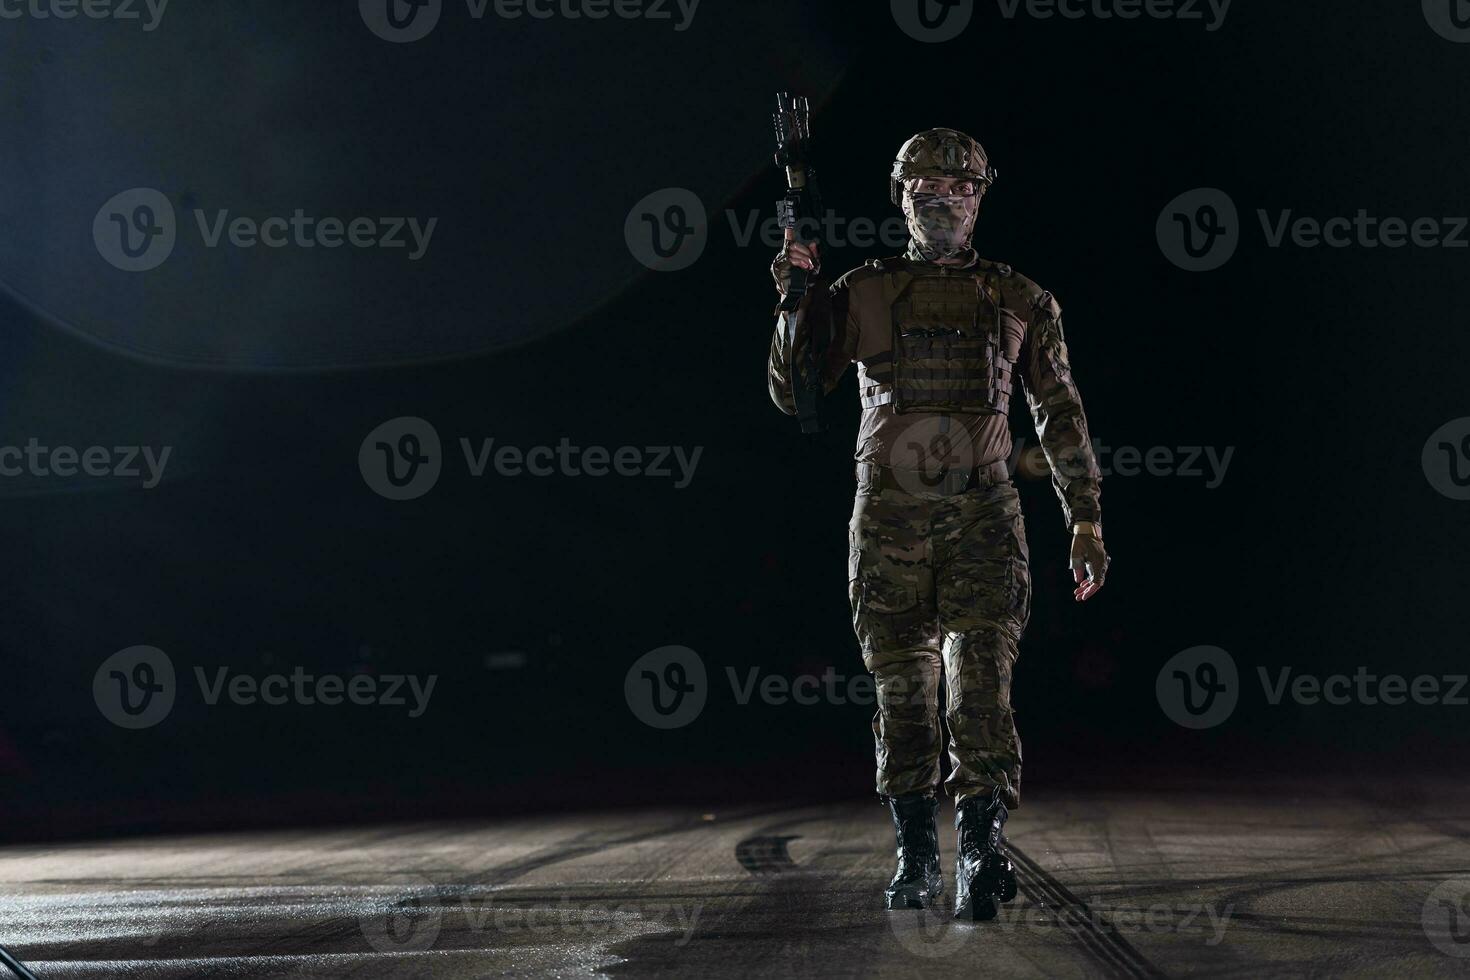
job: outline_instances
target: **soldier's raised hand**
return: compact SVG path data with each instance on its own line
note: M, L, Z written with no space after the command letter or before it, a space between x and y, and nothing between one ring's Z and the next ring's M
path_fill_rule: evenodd
M820 270L819 246L815 243L806 243L796 240L794 236L794 229L785 229L785 243L772 264L772 273L779 293L784 297L789 288L792 267L798 267L813 273Z

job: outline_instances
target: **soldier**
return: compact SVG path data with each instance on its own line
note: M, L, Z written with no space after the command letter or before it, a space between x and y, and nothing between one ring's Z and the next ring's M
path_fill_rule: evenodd
M778 322L768 361L769 394L784 413L795 414L792 375L815 331L825 390L832 390L850 362L857 362L862 414L856 454L857 495L849 533L849 588L855 630L878 693L874 720L878 793L890 810L897 836L898 868L885 894L887 909L927 908L942 896L936 821L942 743L939 694L943 677L951 769L945 787L956 800L956 918L990 919L1015 895L1015 876L1001 834L1010 809L1019 805L1021 751L1010 704L1011 679L1030 605L1028 554L1019 500L1005 465L1011 451L1008 417L1014 380L1019 378L1070 530L1075 600L1085 601L1102 589L1108 562L1100 526L1100 477L1054 297L1004 264L980 259L970 244L980 204L997 175L980 143L953 129L935 129L913 136L901 147L890 178L891 199L903 209L911 241L904 256L874 260L821 289L810 289L799 308ZM783 296L794 266L819 273L818 247L796 241L790 232L771 269Z

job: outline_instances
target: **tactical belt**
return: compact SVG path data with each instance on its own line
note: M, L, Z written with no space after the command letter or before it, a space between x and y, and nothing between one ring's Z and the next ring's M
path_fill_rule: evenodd
M949 469L933 475L916 471L897 472L894 468L877 464L860 462L855 466L859 492L871 493L889 489L912 493L920 491L943 496L954 496L971 490L984 489L1009 481L1009 473L1005 461L997 461L990 464L966 469Z

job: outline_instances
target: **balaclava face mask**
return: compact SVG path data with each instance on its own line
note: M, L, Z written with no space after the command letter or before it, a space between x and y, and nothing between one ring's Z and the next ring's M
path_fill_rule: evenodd
M903 209L912 241L910 250L917 257L930 262L958 257L969 253L980 202L980 194L966 196L923 193L917 193L906 187L903 194Z

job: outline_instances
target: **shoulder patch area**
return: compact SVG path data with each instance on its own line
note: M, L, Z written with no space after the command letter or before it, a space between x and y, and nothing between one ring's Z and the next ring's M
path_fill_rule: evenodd
M1054 295L1025 276L1018 273L1010 266L1002 263L990 263L1004 278L1002 286L1010 295L1015 297L1013 304L1015 308L1037 314L1044 312L1054 318L1061 316L1061 308Z
M875 258L860 266L849 271L840 277L833 285L833 289L849 289L864 281L886 273L897 271L900 267L900 258Z
M1057 320L1061 315L1061 309L1060 305L1052 293L1048 291L1040 291L1032 303L1032 308L1038 316Z

